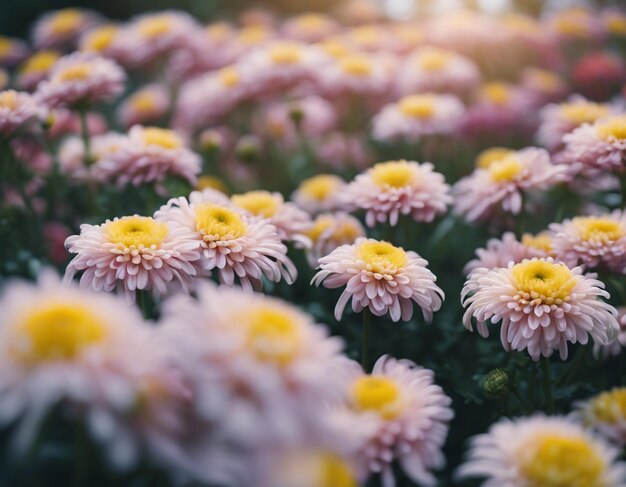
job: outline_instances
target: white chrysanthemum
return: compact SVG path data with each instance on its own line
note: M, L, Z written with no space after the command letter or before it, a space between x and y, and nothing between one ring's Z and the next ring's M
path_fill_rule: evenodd
M166 115L170 104L170 96L165 86L158 84L151 84L143 87L136 91L122 102L118 110L118 118L121 124L126 127L130 127L137 124L144 124L157 121Z
M514 420L504 419L491 426L489 432L473 438L467 460L457 472L460 478L477 477L484 478L483 487L600 487L625 487L626 466L617 460L619 452L608 444L586 432L583 428L572 421L561 417L546 417L542 415L536 415L531 417Z
M317 216L307 234L311 242L311 246L306 251L307 259L311 267L315 268L318 264L318 259L329 254L340 246L353 244L357 238L365 237L366 233L360 221L353 216L343 212L336 212L334 213L323 213Z
M41 112L35 99L28 93L10 90L0 91L0 134L6 137L11 135L18 129L35 120Z
M467 221L485 220L494 212L502 211L516 215L522 211L524 193L533 190L544 190L569 178L567 166L563 165L551 164L549 153L544 149L530 147L516 152L491 163L488 168L478 168L469 176L463 178L454 185L453 192L455 213L464 215Z
M577 403L574 417L579 420L587 428L593 430L612 443L620 447L626 445L626 387L619 387L599 394L585 401Z
M82 179L86 178L90 172L85 160L84 142L80 136L69 136L63 140L59 147L57 157L60 171L71 178ZM96 160L106 157L110 152L114 152L120 148L126 141L126 137L122 134L114 132L109 132L101 135L96 135L91 137L91 154Z
M179 177L194 185L197 177L201 170L201 157L185 146L183 139L172 130L153 127L134 126L129 132L126 141L115 150L109 152L101 158L97 159L93 167L94 176L104 181L110 181L120 187L130 184L137 186L147 183L153 183L160 184L169 176Z
M406 251L389 243L372 239L358 238L353 245L342 245L326 256L319 259L319 271L311 282L317 286L321 284L332 289L346 286L335 308L335 317L339 321L346 305L351 299L353 311L360 312L367 307L375 316L382 316L388 313L393 321L409 321L413 314L413 303L417 304L421 309L425 320L431 321L433 312L439 310L444 298L444 292L435 284L436 276L426 267L428 262L412 251Z
M499 324L501 341L505 350L527 351L534 360L539 360L540 356L550 357L556 349L564 361L568 355L568 342L586 344L590 335L597 342L604 345L612 340L619 329L615 308L601 299L609 297L603 283L592 277L583 275L580 267L570 269L565 264L555 262L552 258L542 259L533 258L516 264L510 262L506 268L498 268L483 272L479 269L469 276L461 294L463 306L467 308L463 320L465 327L472 331L472 319L476 320L478 332L484 337L489 336L488 323Z
M301 182L291 198L297 205L312 214L319 213L325 211L331 211L337 209L340 205L341 194L346 185L342 178L338 176L330 174L319 174Z
M431 47L422 47L407 56L399 67L395 83L396 89L400 95L409 95L422 92L431 92L448 93L463 97L469 93L480 84L480 72L475 64L469 59L454 52Z
M446 439L449 423L454 415L450 399L439 386L435 385L433 372L420 367L408 360L397 360L386 355L378 359L370 375L360 373L355 376L349 388L348 400L344 410L337 411L340 420L344 421L348 434L359 436L362 442L357 458L364 472L381 474L383 487L391 487L395 484L392 463L397 460L407 476L420 485L433 486L436 482L431 470L443 467L445 459L441 450Z
M200 263L204 269L210 270L217 269L220 282L232 287L237 279L243 288L250 289L261 289L263 277L276 283L283 279L289 284L293 283L297 276L297 270L287 255L287 248L281 241L276 227L265 219L252 216L247 212L233 206L225 195L217 191L206 190L202 192L192 192L188 198L173 198L156 213L157 218L185 228L193 233L200 253L202 257Z
M617 318L620 329L615 339L611 342L605 345L598 344L594 344L593 354L597 358L607 358L611 356L616 356L622 353L623 349L626 348L626 307L617 307L618 314Z
M349 54L335 59L327 65L316 71L316 80L323 93L332 96L350 95L373 96L382 94L389 88L392 71L390 67L390 60L382 55L362 54Z
M406 97L383 108L372 120L372 134L375 139L383 141L402 139L414 141L426 136L449 134L455 133L461 125L465 111L463 104L455 96L446 94L421 94Z
M553 245L555 256L571 267L581 265L588 269L603 267L613 272L620 273L626 273L626 214L618 210L610 214L596 216L576 217L559 224L555 223L550 225L550 229L553 234Z
M43 15L35 24L32 35L34 45L39 49L57 48L62 49L74 49L79 37L85 32L93 28L100 20L99 15L90 10L72 8L68 8L50 12Z
M73 106L91 104L96 102L111 100L123 92L126 77L124 71L112 60L103 58L87 53L74 53L63 57L53 66L46 80L38 84L36 95L37 99L43 104L50 108L55 108L61 106Z
M448 205L453 201L449 193L450 188L445 182L443 175L434 171L434 166L430 163L417 164L417 162L400 160L378 163L364 173L356 177L342 193L342 198L346 207L350 209L361 209L366 211L366 222L368 226L372 227L379 223L389 222L391 226L395 226L401 215L408 215L416 222L430 222L438 215L445 213Z
M102 225L81 224L81 234L69 237L66 241L68 251L76 255L68 265L66 271L66 279L70 281L77 272L82 272L80 283L82 287L99 291L111 292L117 288L124 291L126 298L133 302L137 290L150 290L157 295L165 295L182 287L186 292L192 280L199 272L200 255L194 233L186 228L150 218L136 215L108 220Z

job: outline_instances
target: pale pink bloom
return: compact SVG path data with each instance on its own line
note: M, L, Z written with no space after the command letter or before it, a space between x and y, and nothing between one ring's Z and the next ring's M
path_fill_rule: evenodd
M573 418L579 421L583 427L589 429L605 439L610 443L618 447L624 447L626 444L626 387L616 387L611 390L603 392L587 400L573 404L576 408L573 414Z
M320 163L334 171L342 171L348 168L366 168L370 166L374 163L373 156L364 134L351 134L339 131L334 131L322 138L315 148Z
M79 104L91 104L103 101L110 101L123 92L126 76L123 70L114 61L91 54L79 53L73 53L62 58L54 65L49 74L47 80L40 82L37 88L36 97L41 103L50 108L55 108L59 106L67 106L74 107Z
M520 87L527 92L530 98L530 102L536 107L542 107L548 103L558 101L564 99L570 91L570 90L564 79L555 71L533 67L527 67L522 73Z
M47 116L47 122L51 124L47 132L51 138L56 139L66 135L77 134L81 134L81 123L79 114L71 110L64 108L57 108L49 112ZM87 129L91 137L105 133L108 129L106 120L102 114L94 111L87 112Z
M14 38L0 36L0 66L14 66L27 58L30 52L28 45L24 41Z
M463 178L456 183L453 189L455 212L464 216L467 221L487 220L492 214L502 211L516 215L523 211L523 197L527 192L535 190L545 190L559 183L569 179L568 166L552 164L548 152L544 149L530 147L506 156L502 159L493 163L487 168L478 168L470 175Z
M398 93L404 96L422 92L434 92L452 94L463 98L480 84L481 75L476 65L469 59L452 51L429 47L421 47L408 55L400 64L395 80L395 86Z
M46 13L37 20L32 33L33 43L37 49L47 49L51 48L68 49L74 49L79 38L83 33L91 29L100 22L100 17L95 11L73 8L67 8Z
M547 26L557 37L561 43L597 41L601 40L604 36L603 27L601 19L590 10L582 7L572 7L555 13L546 22Z
M342 193L346 186L345 182L341 177L331 174L319 174L301 182L297 188L291 196L292 201L311 214L316 214L325 211L332 211L339 208Z
M310 248L305 249L309 265L313 268L317 267L319 258L328 255L338 247L346 244L351 245L359 238L367 236L365 230L359 220L351 215L343 212L337 212L333 213L323 213L317 216L311 225L307 235L311 242Z
M539 413L533 416L514 419L503 419L491 426L488 432L472 438L467 459L457 472L457 477L461 479L479 477L485 479L480 485L484 487L523 487L534 486L551 487L573 485L583 479L591 485L610 487L625 487L626 465L618 460L619 450L587 431L570 419L562 417L547 417Z
M365 238L358 238L353 245L342 245L326 256L319 259L319 270L312 280L312 284L325 286L332 289L346 286L335 307L335 318L339 321L346 305L351 299L353 310L358 313L367 307L375 316L382 316L388 313L393 321L408 321L413 316L413 303L419 306L426 321L432 321L433 312L439 310L444 298L444 293L435 283L436 277L427 267L428 263L415 252L396 247L389 243Z
M376 24L372 22L357 26L352 28L340 38L357 52L375 53L390 52L398 52L403 43L399 38L390 34L388 27L382 24Z
M440 95L434 94L410 95L386 106L372 119L372 134L375 139L383 141L402 139L414 141L426 136L457 133L462 123L465 112L464 107L460 100L454 96L445 94Z
M101 56L115 59L115 48L121 28L120 26L112 23L103 23L84 33L79 40L79 51L84 52L90 52Z
M332 60L328 65L320 67L315 71L316 81L324 94L331 96L353 95L372 96L382 95L390 86L392 72L390 59L382 54L349 54Z
M281 29L281 33L284 37L298 41L311 43L320 41L336 33L342 28L331 16L321 13L308 12L310 13L304 13L286 20L283 24Z
M49 172L53 164L52 158L43 145L37 138L26 135L23 137L13 137L10 142L10 146L13 153L14 157L23 163L32 171L36 174L45 174ZM32 192L31 196L35 197L40 188L42 181L35 178L30 181ZM22 201L21 196L18 200ZM27 188L30 186L27 183Z
M451 405L451 400L438 385L434 384L434 374L431 370L425 369L408 360L400 360L384 355L377 360L370 375L360 372L355 374L344 407L334 412L344 424L347 435L358 435L361 439L361 446L356 457L362 470L368 474L381 474L383 487L393 487L395 483L392 465L394 461L398 461L406 475L420 485L435 486L435 478L431 470L442 468L446 462L442 450L446 439L450 422L454 415Z
M151 84L143 87L136 91L124 100L118 109L118 118L121 124L126 127L130 127L137 124L146 124L157 121L162 118L167 114L170 103L170 94L165 86L158 84Z
M58 52L49 50L37 51L22 63L17 70L15 82L17 86L30 92L34 91L39 83L43 80L47 78L49 72L61 56Z
M82 272L80 283L81 287L100 291L111 292L117 289L124 292L129 301L134 302L137 291L151 291L155 295L165 295L181 288L188 293L193 278L199 274L200 255L194 233L188 229L148 217L134 215L106 221L103 225L82 224L80 234L69 237L65 242L69 253L76 254L66 268L66 280L71 280L76 273Z
M137 125L131 128L125 142L121 144L114 151L109 151L97 160L93 167L93 175L102 181L110 181L120 187L130 184L137 186L148 183L155 183L159 187L168 176L180 177L194 186L197 176L201 170L201 157L185 146L183 139L173 131L151 127L145 127Z
M618 321L620 328L616 338L611 342L606 345L594 344L593 354L597 358L606 358L619 355L626 346L626 307L617 307L618 317Z
M489 335L488 323L499 324L501 341L505 350L527 351L534 360L552 355L555 350L559 350L562 361L568 356L568 342L586 344L590 334L597 343L606 344L614 338L619 328L616 319L617 312L614 307L599 299L609 297L602 282L590 276L583 275L580 266L571 269L562 263L556 263L552 258L540 259L535 258L517 263L510 262L506 268L496 268L482 273L480 268L471 274L462 291L462 303L467 308L463 320L465 327L472 331L472 318L476 320L478 331L483 338Z
M246 212L233 206L225 195L215 190L205 190L201 192L191 192L189 199L182 197L172 199L155 214L157 218L193 232L197 248L201 255L200 265L207 270L217 269L220 282L232 287L237 280L246 290L261 289L263 277L276 283L283 279L290 285L295 281L297 274L295 266L287 256L287 248L281 241L276 227L264 219L251 216Z
M0 133L4 137L12 135L15 131L36 120L40 115L42 111L33 96L25 92L20 92L12 90L0 91Z
M449 186L445 182L443 175L434 171L434 166L430 163L421 163L401 160L378 163L364 173L357 176L342 193L342 199L345 207L351 210L360 209L366 211L366 223L370 227L387 222L392 226L396 225L401 215L406 215L416 222L430 222L438 215L444 214L452 200Z
M617 210L610 214L596 216L578 217L559 223L550 224L550 229L553 234L553 245L555 256L571 267L580 265L587 269L593 269L599 267L605 268L610 271L622 274L626 272L626 215L621 211Z
M57 157L60 171L71 178L80 179L84 179L89 176L90 171L85 162L84 142L80 136L71 136L64 139L59 147ZM96 160L107 157L109 153L115 152L127 141L124 135L114 132L109 132L104 134L92 136L91 141L91 154Z
M515 264L534 257L547 257L546 253L539 249L528 246L518 240L513 232L505 232L499 240L495 238L488 240L486 248L480 248L475 251L477 258L467 263L463 270L466 275L471 275L476 269L484 269L488 270L496 268L506 268L511 261Z

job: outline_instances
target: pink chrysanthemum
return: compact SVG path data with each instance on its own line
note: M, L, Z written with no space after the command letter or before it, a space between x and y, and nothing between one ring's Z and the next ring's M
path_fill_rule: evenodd
M156 213L157 218L185 228L193 232L201 259L200 263L204 269L211 270L216 269L221 283L231 286L238 280L241 286L249 290L261 288L263 277L275 283L283 279L290 284L295 281L297 274L295 266L287 256L287 248L281 241L276 227L264 219L252 216L248 213L233 206L225 195L217 191L207 190L201 192L192 192L188 198L173 198Z
M320 163L334 171L342 171L357 168L361 169L368 168L375 162L365 134L353 133L347 133L339 131L334 131L322 138L315 148L317 157Z
M556 257L571 267L581 265L588 269L603 267L613 272L620 273L626 273L626 214L619 210L609 214L596 216L578 217L563 222L550 225L550 229L553 234L553 246Z
M328 65L316 71L316 80L322 92L330 96L351 95L374 96L383 94L389 88L392 72L389 59L382 55L366 54L349 54L332 60Z
M485 220L495 212L502 211L516 215L522 211L524 194L529 191L536 190L545 190L569 178L567 166L552 164L548 152L543 149L530 147L502 157L502 159L494 161L486 168L478 168L469 176L463 178L454 185L453 192L455 198L454 203L455 213L464 215L467 221Z
M621 354L624 348L626 348L626 307L617 307L618 316L617 318L620 329L615 339L611 342L605 345L598 344L594 344L593 354L597 358L603 358L605 359L612 356L616 356Z
M0 134L5 137L11 135L18 129L33 121L39 116L41 111L35 99L27 93L10 90L0 92Z
M445 182L443 175L433 170L434 166L430 163L417 164L417 162L400 160L378 163L364 173L356 177L354 181L349 184L343 193L344 204L351 209L362 209L366 211L366 222L368 226L372 227L379 223L389 222L392 227L396 225L401 215L408 215L416 222L431 222L437 215L445 213L448 205L453 201L449 194L450 188Z
M158 84L151 84L143 87L136 91L122 102L118 110L118 118L121 124L126 127L130 127L137 124L146 124L157 121L166 115L170 104L170 95L165 86Z
M194 185L197 177L201 170L201 158L185 146L182 138L173 131L152 127L135 126L131 129L125 142L114 151L110 151L101 158L97 160L93 168L94 175L101 180L114 182L119 188L129 184L136 186L147 183L155 183L159 185L169 176L179 177Z
M357 238L366 237L365 230L359 220L351 215L343 212L337 212L333 213L322 213L313 221L307 235L311 242L311 247L306 249L307 260L312 268L317 267L319 258L327 255L340 246L353 244Z
M100 20L99 15L92 11L88 10L72 8L68 8L47 13L36 22L32 35L34 45L39 49L59 48L60 49L74 49L79 37L85 32L97 25Z
M440 95L434 94L421 94L408 96L383 108L372 120L372 134L375 139L385 141L400 139L415 141L425 136L451 134L457 131L462 122L465 111L463 105L455 96L444 94Z
M588 486L625 487L626 465L618 460L619 453L617 449L593 435L571 420L563 417L547 417L538 414L531 417L520 418L515 420L503 419L491 426L487 433L472 438L467 460L459 469L456 475L460 478L478 477L486 479L481 483L482 487L526 487L530 486L553 487L579 487Z
M573 416L580 421L584 427L597 433L613 444L619 447L624 447L626 444L626 387L619 387L599 394L585 401L575 404L576 408Z
M50 71L61 56L58 52L49 50L44 50L35 53L22 63L17 70L16 85L22 89L32 92L42 80L46 79Z
M341 193L347 184L338 176L330 174L319 174L301 182L296 191L292 194L291 199L300 207L312 214L316 214L325 211L331 211L337 209L340 205Z
M320 41L338 32L341 28L339 24L330 16L322 13L311 13L313 12L299 15L285 21L281 30L284 37L298 41L311 43Z
M40 102L50 108L91 104L97 102L111 100L123 92L126 77L124 71L114 61L91 54L79 53L73 53L60 59L51 70L47 79L38 85L36 95Z
M116 289L123 290L129 301L134 301L136 291L149 290L156 295L165 295L181 288L187 292L194 276L199 274L200 255L194 233L186 228L151 218L134 215L106 221L103 225L81 224L81 234L69 237L66 241L68 251L76 255L68 265L66 271L66 280L71 280L77 272L81 272L80 285L85 288L101 291L111 292Z
M436 276L426 267L428 263L413 251L406 251L389 243L372 239L358 238L353 245L342 245L326 256L319 259L319 272L314 276L312 283L318 286L322 284L326 287L332 289L346 286L339 299L335 308L335 318L339 321L346 305L351 299L353 311L360 312L367 307L375 316L382 316L388 313L393 321L409 321L413 314L413 303L417 304L421 309L425 320L432 321L433 312L440 309L444 298L444 292L435 284Z
M561 76L554 71L546 69L540 69L532 66L524 69L521 76L521 88L526 91L530 99L529 101L536 107L542 107L548 103L563 100L570 91L569 87Z
M85 158L84 142L80 136L71 136L64 139L59 147L57 157L60 171L69 177L75 179L84 179L90 175L90 171L86 163ZM127 141L124 135L114 132L109 132L104 134L92 136L91 141L91 154L96 160L107 157L109 153L115 152Z
M0 66L4 66L11 67L22 61L28 56L30 51L26 43L18 39L0 36Z
M110 23L106 23L91 29L81 36L79 43L79 51L84 52L93 53L101 56L115 59L115 49L121 29L118 25Z
M559 350L561 358L565 360L568 354L567 342L587 344L589 335L597 342L605 344L614 338L619 328L616 318L617 313L614 307L599 298L609 298L603 283L592 277L583 275L580 267L570 269L564 263L556 263L552 258L542 259L535 258L516 264L510 262L506 268L498 268L483 272L476 271L470 275L462 291L463 306L467 307L463 320L465 327L472 331L472 318L476 319L478 331L483 338L489 336L488 323L500 324L500 337L505 350L527 351L535 361L541 356L550 357L555 350Z
M344 409L336 412L347 428L352 429L351 434L361 437L362 444L356 458L366 473L380 473L383 487L391 487L395 485L392 463L397 460L404 471L414 482L428 486L435 486L435 478L431 471L443 467L445 460L441 450L446 439L450 421L454 415L451 405L451 400L440 387L434 384L434 373L408 360L399 360L383 355L375 364L371 374L360 373L353 379Z

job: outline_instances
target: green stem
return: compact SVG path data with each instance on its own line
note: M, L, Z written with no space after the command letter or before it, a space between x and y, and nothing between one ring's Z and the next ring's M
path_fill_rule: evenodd
M85 430L83 424L78 424L75 426L74 439L74 445L75 449L74 454L74 480L73 485L76 487L85 487L89 484L88 480L89 464L87 439Z
M543 380L544 395L545 407L546 413L550 414L554 414L554 403L552 391L550 361L548 357L541 357L541 365Z
M86 166L90 166L93 161L91 147L91 142L89 129L88 124L88 113L85 108L81 108L78 112L79 112L81 131L81 135L84 147L84 160Z
M529 409L526 403L517 390L518 389L515 389L511 391L513 395L518 401L522 407L526 414L530 414L531 411Z
M372 316L371 312L367 306L363 311L362 338L362 346L361 363L363 368L365 372L369 372L370 337Z
M569 368L556 382L555 387L559 387L565 385L571 381L575 376L578 370L583 363L586 355L586 347L580 347L577 351L576 355Z
M622 209L626 208L626 171L618 175L619 176L621 197Z

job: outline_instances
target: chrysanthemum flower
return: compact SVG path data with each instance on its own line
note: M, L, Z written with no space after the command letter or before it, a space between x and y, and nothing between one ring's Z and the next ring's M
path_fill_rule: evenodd
M622 10L614 8L608 8L602 11L602 19L606 32L610 35L620 38L626 37L626 13Z
M92 11L88 10L72 8L68 8L47 13L40 18L35 25L32 36L33 42L38 49L42 49L57 48L61 49L74 48L77 41L80 35L97 25L100 19L98 14Z
M517 151L504 147L495 146L486 149L480 152L477 156L475 160L474 167L482 169L488 169L492 164L497 162L503 159L508 156L512 155Z
M504 419L491 426L488 433L473 437L467 461L457 470L460 478L477 477L485 478L482 487L526 487L530 486L553 487L589 487L593 486L612 487L625 487L626 466L617 460L619 454L618 450L586 431L579 425L566 418L537 415L514 420Z
M463 320L465 327L472 331L472 318L475 318L479 334L485 338L489 334L488 323L500 324L500 337L505 350L527 351L534 360L539 360L540 356L549 357L555 350L559 350L561 358L565 360L568 354L567 342L587 344L589 335L597 342L604 345L614 338L619 328L616 318L616 309L601 299L609 297L603 283L592 277L583 275L580 267L570 269L565 264L555 262L552 258L540 259L534 258L517 264L510 262L506 268L498 268L483 272L476 271L470 275L462 291L463 306L467 307Z
M9 136L17 130L30 122L35 120L40 114L40 109L35 99L28 93L10 90L0 91L0 134L5 137Z
M346 426L355 429L364 439L357 458L365 472L382 474L382 486L389 487L395 485L392 463L397 460L407 476L420 485L433 486L436 482L431 470L441 468L445 462L442 450L448 431L448 425L454 414L450 406L451 400L438 385L434 385L434 372L420 367L408 360L397 360L386 355L378 359L370 375L359 373L351 383L345 411L340 411L346 422Z
M60 55L58 52L50 50L43 50L35 53L23 62L18 68L17 73L16 83L19 87L28 91L34 91L39 83L47 77L50 71L59 59Z
M615 339L611 342L605 345L598 344L594 344L593 354L597 358L601 358L605 359L612 356L616 356L621 354L624 348L626 348L626 307L622 306L617 308L618 315L617 318L620 329Z
M287 38L303 42L315 42L320 41L336 33L340 30L340 26L331 16L320 13L314 13L312 12L299 15L287 20L282 27L282 34Z
M626 388L620 387L600 394L586 401L578 403L574 416L582 422L583 426L596 432L613 444L622 447L626 444Z
M129 301L135 301L136 290L150 290L156 295L165 295L180 288L187 291L192 280L199 272L200 255L194 233L186 228L148 217L134 215L106 221L103 225L82 224L80 234L69 237L66 241L68 251L76 255L68 265L66 271L66 279L71 280L77 272L83 272L80 281L81 287L101 291L111 292L116 289L123 290Z
M166 88L159 84L150 84L139 89L123 101L118 110L118 120L126 127L130 127L137 124L145 124L157 121L166 115L170 104L170 96Z
M455 96L444 94L439 95L433 94L421 94L406 97L383 108L372 120L372 134L375 139L383 141L398 139L406 139L412 141L418 140L425 136L448 134L456 132L462 123L465 111L462 103Z
M20 40L3 36L0 36L0 66L13 66L27 57L29 53L29 49L26 43Z
M103 24L85 33L79 40L79 50L83 52L88 52L107 57L114 57L114 50L121 28L114 24Z
M309 214L303 210L299 208L293 203L285 202L283 197L280 193L261 190L257 190L241 194L236 194L231 196L231 201L235 206L248 212L253 216L264 218L269 220L276 228L280 239L284 241L293 241L302 246L308 247L311 243L309 239L306 235L311 225L311 218Z
M600 20L588 9L581 7L574 7L562 10L556 13L549 19L548 26L558 37L561 42L583 41L598 40L602 38L602 25Z
M339 299L335 308L335 318L339 321L346 305L351 299L353 310L358 313L367 307L375 316L382 316L388 313L393 321L408 321L412 318L414 302L420 307L425 320L431 321L433 312L439 310L443 301L444 293L435 283L436 276L426 267L428 263L413 251L406 251L387 242L363 238L358 238L353 245L342 245L326 256L319 259L319 272L314 276L312 283L318 286L322 284L326 287L332 289L346 286Z
M185 146L183 139L172 130L141 126L137 125L130 129L127 139L117 150L109 152L101 158L97 160L93 168L94 175L101 180L114 182L119 188L129 184L136 186L147 183L155 183L159 186L169 176L179 177L194 185L201 170L201 158Z
M388 59L381 55L369 54L350 54L333 60L326 66L316 71L316 80L322 92L330 96L338 96L352 94L366 96L381 95L389 88L391 72Z
M307 234L311 242L311 246L306 251L308 261L310 266L314 268L318 266L318 259L329 254L340 246L353 244L357 238L365 237L367 233L358 219L344 212L336 212L334 213L322 213L314 220Z
M319 174L301 182L296 191L292 194L291 199L300 207L312 214L319 213L325 211L331 211L338 208L341 192L345 187L346 183L338 176L330 174Z
M455 208L456 213L463 214L468 221L486 220L492 213L500 210L517 215L522 211L524 193L534 190L544 190L569 178L567 166L552 164L549 155L546 150L537 148L527 148L506 156L502 159L491 163L487 169L478 168L469 176L463 178L455 184L453 189Z
M553 234L553 246L556 257L571 267L581 265L588 269L603 267L613 272L620 273L626 273L626 215L621 211L616 211L610 214L597 216L579 217L550 225L550 229Z
M88 53L73 53L62 58L54 65L49 74L47 79L38 85L36 95L39 101L50 108L61 106L67 106L74 107L78 105L84 105L113 99L123 91L126 76L124 72L114 61L96 56Z
M85 156L84 143L81 137L75 135L65 138L59 146L57 157L60 171L71 178L78 179L83 179L89 176L90 172L88 167L85 163ZM114 132L110 132L100 135L96 135L91 138L91 155L97 159L106 157L108 154L117 150L125 143L126 139L124 135Z
M262 277L274 282L284 279L289 284L294 283L298 271L287 255L287 248L281 241L276 227L264 219L252 216L248 213L233 206L226 196L216 191L206 190L202 192L192 192L188 198L173 198L157 212L156 217L192 231L202 257L200 263L204 269L210 270L217 269L220 282L232 287L237 279L241 286L249 290L262 288Z
M430 222L438 215L446 212L447 206L453 201L449 193L450 188L445 182L443 175L433 170L434 166L430 163L417 164L417 162L400 160L378 163L364 173L358 176L347 186L342 197L347 207L366 210L366 224L371 227L379 223L389 222L392 227L396 225L401 215L409 215L415 222Z
M530 100L533 105L537 107L542 107L548 103L562 100L569 93L569 88L562 77L558 75L555 71L530 66L524 69L521 78L521 88L525 90L530 96Z
M256 477L259 486L264 487L359 487L359 478L355 469L347 459L330 449L291 449L272 461L265 469L266 476Z

